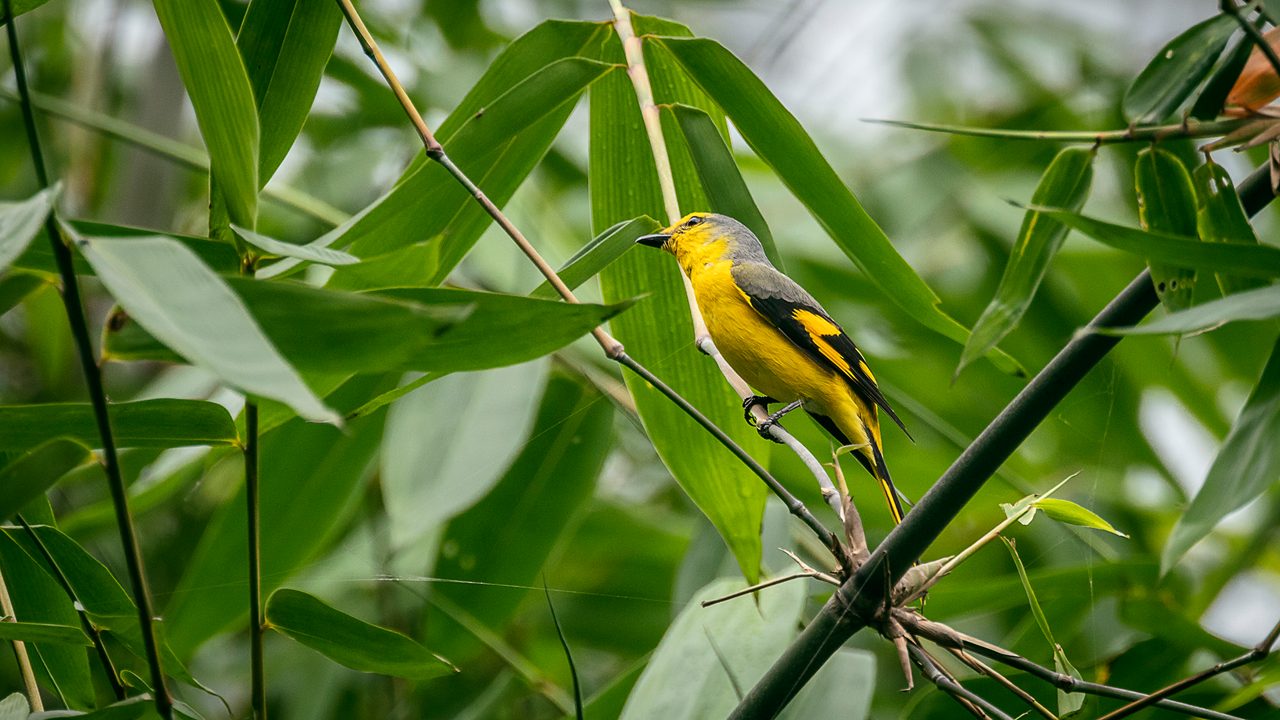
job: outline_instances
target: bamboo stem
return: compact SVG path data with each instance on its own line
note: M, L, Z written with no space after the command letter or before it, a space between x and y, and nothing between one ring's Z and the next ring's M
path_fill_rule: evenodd
M154 615L141 552L134 523L128 508L127 494L121 471L100 368L96 363L70 249L52 212L44 222L62 283L62 297L91 400L102 446L104 465L139 619L140 629L150 673L156 711L165 720L173 718L172 704L161 662L153 623ZM3 0L8 38L29 146L38 182L43 189L50 185L36 128L10 0Z
M673 174L661 124L660 111L656 104L643 56L641 40L634 32L630 11L623 6L620 0L608 0L614 15L614 27L622 45L628 71L637 99L656 168L665 210L670 224L676 223L681 217ZM690 279L680 272L694 330L695 346L715 361L722 375L742 401L754 395L749 385L725 360L714 344L698 306ZM844 521L844 508L829 475L817 458L785 429L774 423L768 431L771 438L792 450L814 476L826 501L840 519ZM751 411L758 424L768 417L767 409L755 404Z
M12 646L16 662L19 668L28 697L30 707L33 712L42 712L44 708L43 701L33 670L27 650L25 642L18 640L12 640ZM0 575L0 622L17 622L16 614L2 572Z

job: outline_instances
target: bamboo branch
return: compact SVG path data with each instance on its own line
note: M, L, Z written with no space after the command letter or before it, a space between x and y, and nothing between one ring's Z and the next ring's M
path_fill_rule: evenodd
M1047 720L1058 720L1057 716L1045 707L1031 695L989 665L957 648L946 648L951 654L976 671L990 678L1016 696Z
M774 718L831 655L874 616L874 606L944 530L999 467L1087 373L1117 344L1119 337L1086 332L1074 337L979 435L859 569L841 587L736 708L731 718ZM1088 328L1130 325L1140 320L1159 303L1148 272L1144 271L1089 323ZM1269 168L1263 166L1236 188L1246 213L1253 216L1276 197L1269 181Z
M421 138L428 157L438 163L465 188L512 240L566 302L579 303L578 299L528 240L501 211L448 156L414 106L352 4L351 0L337 0L349 25L358 36L365 54L373 61L396 96ZM821 524L808 509L763 467L708 418L641 364L629 356L621 344L600 326L591 333L606 356L642 377L704 428L768 485L771 491L785 503L789 510L818 536L843 566L847 566L845 554L838 538ZM776 437L780 426L772 426Z
M245 408L246 436L244 451L244 469L246 489L248 558L249 572L249 621L251 665L251 703L256 720L264 720L267 716L264 650L264 631L261 579L261 546L259 500L259 404L247 398Z
M946 693L959 701L969 709L970 704L980 711L979 717L987 717L999 720L1013 720L1010 716L988 701L965 687L946 673L927 652L917 644L911 643L907 647L911 657L921 669L925 677Z
M1156 142L1187 138L1201 138L1222 136L1247 124L1252 120L1248 118L1208 121L1189 120L1175 124L1156 126L1137 126L1121 129L1102 131L1049 131L970 127L888 119L863 118L864 122L908 129L962 136L1008 140L1026 140L1098 145L1134 142Z
M43 701L33 670L25 642L15 639L11 643L15 657L27 694L31 710L35 712L42 712L44 708ZM0 622L17 622L16 614L2 573L0 573Z
M619 0L609 0L614 16L614 27L621 42L655 164L668 222L673 225L681 217L673 175L660 120L660 111L655 101L644 60L640 38L634 34L630 13ZM695 345L705 354L713 358L726 381L743 401L754 395L748 384L723 358L710 336L699 309L690 279L681 271L682 280L694 330ZM843 522L844 510L840 498L826 471L816 457L785 429L774 423L769 428L768 433L772 439L787 446L799 457L818 482L823 497ZM751 411L758 424L766 420L769 412L759 405L754 405Z
M127 493L121 471L100 368L96 363L71 253L53 212L45 219L45 226L62 282L62 297L92 404L102 446L104 465L138 614L141 633L150 672L156 710L164 720L171 720L173 716L172 699L167 688L154 627L154 615L141 552L134 524L128 508ZM10 0L3 0L4 14L12 59L30 151L39 185L47 189L49 181L37 132Z
M1277 623L1264 639L1249 651L1233 659L1218 663L1211 667L1134 701L1104 716L1099 720L1119 720L1153 704L1162 699L1184 690L1218 675L1242 666L1262 660L1270 654L1271 648L1280 636L1280 622Z

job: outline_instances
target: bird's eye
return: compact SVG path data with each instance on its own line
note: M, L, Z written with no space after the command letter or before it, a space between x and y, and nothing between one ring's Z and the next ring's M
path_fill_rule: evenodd
M692 227L696 225L701 224L704 220L704 218L699 216L693 216L685 223L685 227Z

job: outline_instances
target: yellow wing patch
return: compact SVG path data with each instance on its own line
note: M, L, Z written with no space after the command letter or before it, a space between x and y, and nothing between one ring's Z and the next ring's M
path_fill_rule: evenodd
M823 338L833 336L838 336L842 334L841 329L831 321L817 314L807 310L798 308L793 311L792 316L805 330L822 355L836 366L847 376L852 377L852 372L849 360L828 342ZM865 363L859 364L865 368Z

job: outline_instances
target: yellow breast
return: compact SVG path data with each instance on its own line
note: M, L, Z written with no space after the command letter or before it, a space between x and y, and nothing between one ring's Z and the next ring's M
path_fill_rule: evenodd
M824 412L823 399L846 395L845 382L834 372L816 363L750 306L749 302L732 280L729 261L719 261L688 268L700 310L706 322L709 334L726 361L737 372L758 392L783 402L804 399L808 408L820 413Z

